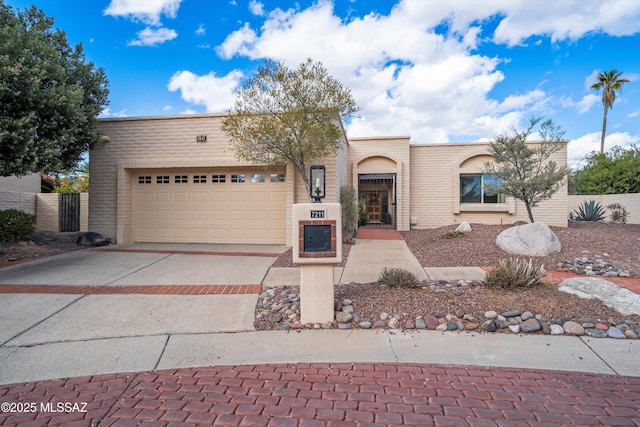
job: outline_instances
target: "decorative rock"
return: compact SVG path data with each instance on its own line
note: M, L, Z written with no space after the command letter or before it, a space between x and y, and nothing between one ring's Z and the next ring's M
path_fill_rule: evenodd
M605 338L607 337L607 333L608 332L593 328L588 328L590 329L585 329L585 334L590 337L595 338Z
M432 315L429 315L425 316L424 320L426 323L426 327L431 330L435 330L438 327L439 323L438 319L434 316Z
M352 300L350 299L344 299L342 302L342 304L346 306L348 305L352 305Z
M520 317L521 317L522 321L525 321L533 318L534 317L532 313L528 311L526 311L522 313Z
M388 319L389 318L389 314L385 312L384 312L380 314L380 319L383 320L383 321Z
M345 305L342 307L342 311L346 313L354 313L354 309L353 306L349 305Z
M472 231L472 227L471 226L467 221L463 221L463 222L459 224L457 228L456 227L455 232L466 233L468 233Z
M415 325L417 329L426 329L427 326L426 323L423 318L417 318L415 322Z
M368 321L363 321L359 323L359 327L363 329L370 329L372 327L372 323Z
M461 331L465 329L465 327L463 323L459 321L455 323L455 324L457 328L457 329Z
M333 327L333 323L329 322L326 322L321 325L322 330L323 329L331 329Z
M475 330L480 326L479 324L474 322L471 322L466 324L466 329L469 330Z
M397 329L399 327L399 323L400 323L398 319L394 317L393 317L389 320L388 325L389 327L393 329Z
M516 333L516 334L520 332L520 326L518 325L510 325L509 328L512 333Z
M497 318L498 315L496 311L488 311L484 313L484 317L487 319L493 319Z
M505 317L514 317L519 316L523 313L519 310L510 310L505 312L501 314Z
M601 323L598 323L591 327L594 327L601 330L607 331L609 328L609 326ZM590 324L593 325L593 323ZM584 323L583 326L585 325Z
M546 335L549 335L550 333L550 327L549 323L543 320L539 320L537 319L540 324L542 333Z
M497 328L497 327L496 323L492 320L486 320L486 321L482 323L481 327L482 329L487 331L488 332L495 332Z
M496 239L496 243L499 247L507 252L518 255L531 256L545 256L560 252L561 246L559 239L553 231L544 223L532 223L509 228L500 233Z
M443 332L448 330L447 324L445 323L446 324L441 324L437 326L436 330L439 331Z
M321 328L321 324L317 323L316 323L314 324L313 325L313 329L319 329Z
M612 326L607 331L607 335L612 338L617 339L626 339L625 335L621 330L617 328Z
M564 330L563 327L557 324L551 324L550 327L550 334L553 335L560 335L564 334Z
M386 324L384 320L379 320L374 323L373 327L377 329L384 329L386 326Z
M350 329L352 328L352 324L350 322L348 323L338 323L338 328L341 329L345 330L346 329Z
M520 323L520 327L522 331L523 332L527 333L539 331L541 328L541 326L537 319L533 318L530 318Z
M631 339L636 339L640 338L638 336L633 330L630 329L624 332L626 338Z
M415 323L411 320L406 320L404 325L406 329L415 329Z
M343 311L336 313L336 320L340 323L344 323L351 322L351 321L353 318L352 314Z
M578 323L574 321L567 321L561 326L565 329L564 330L567 335L577 336L584 335L585 331L583 327Z

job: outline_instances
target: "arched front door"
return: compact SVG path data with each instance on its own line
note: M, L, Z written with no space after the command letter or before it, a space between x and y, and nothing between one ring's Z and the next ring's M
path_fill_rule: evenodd
M359 226L370 228L396 228L396 173L386 173L384 174L358 174L359 219Z

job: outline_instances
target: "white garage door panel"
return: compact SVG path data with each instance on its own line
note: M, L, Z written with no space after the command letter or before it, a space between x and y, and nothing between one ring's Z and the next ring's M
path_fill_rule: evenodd
M144 170L134 171L133 226L134 241L142 242L227 243L267 243L284 244L286 233L286 184L282 182L270 182L270 174L266 174L265 182L253 182L249 179L255 171L249 168L239 168L232 170L172 170L166 171ZM232 175L244 175L247 182L232 182ZM147 179L139 180L138 176L151 177L151 182ZM200 181L206 178L205 182L194 182L194 175ZM168 176L170 180L158 178Z

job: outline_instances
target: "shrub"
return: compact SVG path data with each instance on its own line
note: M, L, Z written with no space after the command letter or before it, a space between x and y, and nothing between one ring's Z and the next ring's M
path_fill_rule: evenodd
M360 226L366 226L368 223L369 219L368 214L366 210L366 205L364 201L360 201L358 205L359 223Z
M417 287L421 285L415 274L407 270L399 268L389 268L385 267L382 271L378 280L378 283L385 286L392 287L403 287L410 288Z
M342 186L340 189L340 203L342 207L343 238L343 242L351 242L355 234L357 221L358 221L358 204L356 192L354 188L349 186Z
M627 219L628 212L625 207L618 203L614 203L607 206L610 212L610 218L612 222L616 222L625 224Z
M30 238L35 232L36 216L14 209L7 209L9 210L0 211L0 241L5 242L16 242Z
M580 205L578 209L573 211L570 219L575 219L579 221L602 221L605 217L605 209L598 203L593 200L588 200L590 201L585 201Z
M530 258L528 262L517 258L504 259L499 261L497 266L494 267L487 273L486 278L487 283L506 289L511 289L515 288L533 286L544 282L547 276L543 265L539 266L533 264Z

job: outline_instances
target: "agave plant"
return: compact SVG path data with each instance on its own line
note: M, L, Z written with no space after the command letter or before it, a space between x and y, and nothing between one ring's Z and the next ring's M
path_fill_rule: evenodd
M534 265L531 258L527 261L517 258L501 259L497 266L493 267L486 275L486 282L492 285L507 289L527 287L543 283L547 277L546 272L543 265Z
M593 200L588 200L590 201L585 201L580 205L578 209L573 211L573 218L579 221L602 221L605 217L605 210L600 204Z

